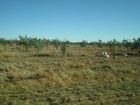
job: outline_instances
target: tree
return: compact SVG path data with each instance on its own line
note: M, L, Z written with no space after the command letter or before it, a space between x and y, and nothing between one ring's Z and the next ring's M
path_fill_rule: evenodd
M52 40L53 47L54 46L57 50L61 45L61 41L57 39L56 39Z
M88 41L84 40L81 42L80 43L81 48L82 47L86 47L86 46L88 43Z
M110 51L112 53L113 57L114 60L115 58L116 49L117 41L118 40L114 39L108 42L107 43L108 47L109 45Z
M97 44L99 48L100 46L100 49L103 45L103 44L102 40L98 40Z
M140 49L140 38L136 39L133 39L133 43L131 48L134 50Z
M43 39L44 40L40 39L34 38L30 41L32 41L34 47L39 51L41 51L45 45L45 40Z
M123 40L122 41L123 46L127 49L128 52L130 49L132 44L130 40L128 40L125 39Z
M0 38L0 44L5 45L7 44L7 40L3 38Z
M62 42L61 49L63 55L64 57L66 53L66 49L67 45L66 47L67 43L66 45L67 42Z
M27 37L26 34L23 38L23 36L19 36L19 43L18 44L22 45L25 49L25 51L29 51L29 47L30 49L33 45L32 41L30 40L33 38Z

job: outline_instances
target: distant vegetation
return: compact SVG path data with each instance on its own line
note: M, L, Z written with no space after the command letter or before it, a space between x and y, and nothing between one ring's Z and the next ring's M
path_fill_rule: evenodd
M117 41L116 39L111 40L107 42L103 42L102 40L94 41L93 41L89 43L87 42L89 41L84 40L80 42L60 41L62 40L56 39L51 40L47 39L43 38L45 39L32 38L27 36L20 36L16 39L12 39L12 40L1 38L0 39L0 44L5 45L15 46L14 45L19 46L16 48L22 49L22 47L25 51L29 51L30 48L34 48L38 50L36 51L40 51L45 47L51 45L52 45L57 49L59 49L59 47L64 55L66 51L66 45L69 44L75 44L79 45L78 44L82 47L86 47L88 45L97 46L102 48L103 47L109 47L111 52L114 53L115 53L115 48L118 47L124 47L128 50L126 51L130 51L137 50L139 54L140 52L140 38L134 38L130 40L129 39L125 39L121 41Z

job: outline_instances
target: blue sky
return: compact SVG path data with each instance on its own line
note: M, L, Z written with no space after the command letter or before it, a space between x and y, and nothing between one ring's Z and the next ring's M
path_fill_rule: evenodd
M108 41L114 39L120 41L124 39L129 39L136 38L140 37L140 0L0 0L0 37L11 39L12 38L16 38L20 35L24 36L25 35L32 37L44 38L49 39L56 39L74 41L80 41L84 40L91 41L99 41L97 40Z

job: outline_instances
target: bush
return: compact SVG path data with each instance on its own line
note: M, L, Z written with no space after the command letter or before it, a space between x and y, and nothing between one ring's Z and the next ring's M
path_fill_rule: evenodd
M19 36L19 43L18 44L23 46L27 52L28 50L29 52L29 47L30 49L33 45L32 41L30 40L33 38L27 37L26 34L23 38L23 36Z
M56 39L52 40L53 47L54 46L57 50L61 45L61 41L57 39Z
M84 41L80 42L80 46L83 47L87 47L85 46L89 43L87 41L83 40Z
M66 42L63 42L61 46L61 49L63 56L66 54Z

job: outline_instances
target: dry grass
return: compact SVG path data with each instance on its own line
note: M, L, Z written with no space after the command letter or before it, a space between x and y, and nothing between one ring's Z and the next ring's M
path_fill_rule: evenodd
M0 105L22 105L20 104L28 105L86 105L110 105L114 104L116 105L133 104L137 105L140 104L139 100L140 96L138 93L140 92L140 57L132 57L128 58L118 57L114 60L112 58L106 59L100 57L100 53L105 50L108 51L110 50L107 48L101 48L90 46L88 46L84 49L77 45L72 45L67 47L66 55L68 56L63 57L59 49L56 49L50 45L49 49L45 48L39 53L44 53L50 56L32 56L36 53L36 49L32 49L28 52L18 51L15 46L7 46L5 47L0 45ZM117 51L125 52L125 50L121 49L117 49Z

